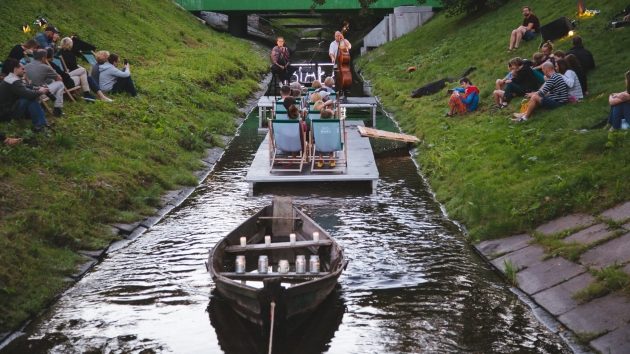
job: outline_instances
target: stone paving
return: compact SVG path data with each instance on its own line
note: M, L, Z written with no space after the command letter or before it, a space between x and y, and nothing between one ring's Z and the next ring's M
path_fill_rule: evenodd
M595 277L588 271L618 264L625 273L630 274L630 201L603 212L599 215L576 214L563 217L540 226L534 230L539 235L546 236L567 234L561 242L584 245L590 248L582 254L577 262L572 262L561 257L545 254L544 248L536 244L534 238L529 234L521 234L501 239L485 241L474 246L482 255L501 272L505 273L506 264L511 263L516 270L516 280L519 288L582 341L588 341L590 348L603 353L630 353L630 295L617 292L582 303L573 298L574 294L585 288L595 281Z

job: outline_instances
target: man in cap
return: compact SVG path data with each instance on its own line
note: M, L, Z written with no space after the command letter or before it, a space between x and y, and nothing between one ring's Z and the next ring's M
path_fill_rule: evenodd
M49 58L54 55L55 47L55 43L59 37L59 32L57 28L50 25L45 28L44 32L38 32L34 38L38 43L40 48L47 50Z
M62 111L63 103L64 85L61 76L59 76L51 66L47 65L47 52L43 49L39 49L34 52L34 60L25 66L26 73L32 84L36 86L46 86L55 97L53 113L56 117L64 115Z

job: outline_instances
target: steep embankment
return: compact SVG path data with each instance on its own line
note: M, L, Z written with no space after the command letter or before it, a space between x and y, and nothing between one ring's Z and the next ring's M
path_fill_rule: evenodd
M13 45L32 37L21 32L22 23L32 23L36 17L43 16L59 28L63 35L77 34L84 40L129 59L132 75L139 89L140 97L114 96L114 103L66 103L65 117L56 120L56 133L32 135L28 122L1 123L0 130L27 138L23 145L10 149L0 145L0 332L14 326L38 310L64 286L63 278L72 272L77 261L76 250L103 248L113 239L108 223L134 221L153 212L163 191L182 185L196 185L196 179L191 172L201 167L199 160L206 148L215 145L219 134L232 134L235 130L234 118L239 115L237 108L258 85L261 75L267 68L267 61L249 44L210 30L168 0L115 0L102 2L84 1L38 0L29 1L5 0L0 3L0 31L3 35L0 50L5 56Z
M447 17L440 15L418 30L378 49L360 59L359 65L373 84L385 107L393 112L404 130L423 138L418 157L421 168L442 203L453 218L464 223L475 240L499 237L526 230L547 220L574 211L596 212L617 202L630 199L629 131L609 133L607 129L587 129L606 118L609 110L607 98L610 93L625 90L624 74L629 68L630 28L611 31L606 28L608 21L626 5L628 1L587 1L588 8L601 10L601 14L592 18L579 19L576 32L583 37L586 47L593 52L598 67L588 77L590 95L581 103L573 104L551 111L537 111L529 122L518 124L510 123L509 119L519 107L520 99L514 100L509 108L495 113L490 110L495 80L506 75L507 60L515 56L530 58L540 43L540 39L522 44L516 53L507 53L509 32L521 22L520 8L525 3L512 1L497 10L474 16ZM441 93L417 99L410 98L410 92L420 86L447 76L458 77L468 66L476 66L477 70L469 76L481 91L480 111L464 117L444 118L448 100L445 88ZM576 18L575 2L529 1L543 25L561 16ZM567 50L572 46L570 40L566 38L555 42L556 49ZM416 65L417 72L406 73L405 68Z

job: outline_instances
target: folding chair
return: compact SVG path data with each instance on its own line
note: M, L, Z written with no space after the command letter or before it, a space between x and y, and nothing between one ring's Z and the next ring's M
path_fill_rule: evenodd
M343 120L333 119L312 119L309 143L310 148L309 155L311 162L311 172L340 172L347 173L347 150L345 126Z
M300 124L300 120L269 120L269 128L270 172L301 172L307 156L307 143Z
M76 102L76 100L72 93L76 91L80 93L81 86L75 83L75 87L68 89L64 84L64 93L68 95L70 99L74 102ZM62 57L53 57L52 59L52 63L58 67L66 73L68 73L68 71L64 61Z
M93 51L85 52L81 51L80 53L84 60L92 66L96 64L97 62L95 57L95 53Z

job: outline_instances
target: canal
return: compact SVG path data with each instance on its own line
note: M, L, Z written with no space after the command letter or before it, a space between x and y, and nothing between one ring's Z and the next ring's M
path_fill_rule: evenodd
M347 185L294 185L263 188L252 197L247 196L248 186L243 177L263 136L257 134L257 118L253 115L246 120L209 177L188 200L142 236L108 256L65 294L43 315L26 328L25 334L3 349L1 353L265 353L267 347L212 292L214 285L204 266L210 248L229 231L270 201L273 195L291 195L302 208L335 237L344 248L350 264L340 279L340 287L301 332L277 345L278 353L462 353L547 353L568 352L561 340L537 321L503 281L473 252L456 226L444 216L423 182L409 156L383 153L376 156L380 177L377 195L372 196L366 188ZM376 143L377 149L388 150L383 146Z
M143 235L108 255L60 298L54 305L25 329L23 334L1 350L0 354L21 353L267 353L266 340L234 314L213 291L214 285L205 267L209 249L226 234L278 195L289 196L344 247L349 266L341 277L339 287L310 319L291 334L274 343L275 353L564 353L569 351L560 338L541 325L503 281L474 252L457 226L445 217L407 153L390 153L397 145L373 141L380 178L377 195L371 195L369 186L330 184L273 185L258 189L254 197L249 197L245 175L263 136L257 133L257 117L254 111L245 121L210 175L191 197ZM328 48L317 44L322 38L299 41L297 50L305 61L326 61ZM378 118L378 128L392 128L393 122L382 115ZM354 95L362 91L359 83L351 89Z

